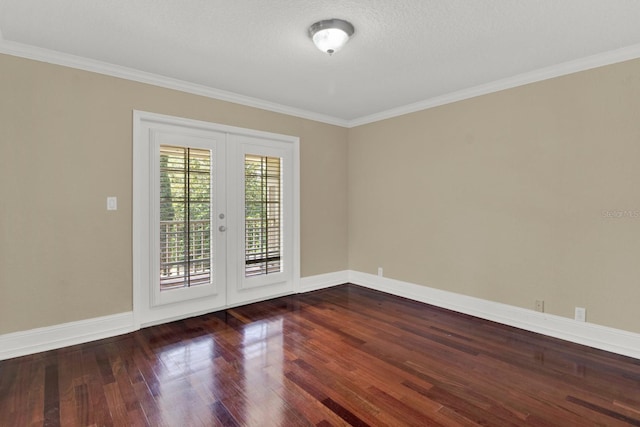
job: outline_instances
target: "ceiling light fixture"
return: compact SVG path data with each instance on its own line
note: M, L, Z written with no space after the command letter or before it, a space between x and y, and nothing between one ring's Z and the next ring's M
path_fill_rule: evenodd
M349 39L354 33L354 28L352 24L346 21L339 19L330 19L317 22L310 26L308 32L314 43L320 50L331 55L339 50L347 43Z

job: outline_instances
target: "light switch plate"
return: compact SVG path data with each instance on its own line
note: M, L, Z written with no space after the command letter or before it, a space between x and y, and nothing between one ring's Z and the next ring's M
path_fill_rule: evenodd
M107 210L113 211L117 210L117 197L113 196L109 196L108 198L107 196Z

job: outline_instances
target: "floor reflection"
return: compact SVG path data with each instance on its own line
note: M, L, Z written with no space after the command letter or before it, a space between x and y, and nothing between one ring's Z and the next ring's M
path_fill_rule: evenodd
M247 325L243 328L242 349L244 360L244 376L241 382L246 394L244 413L247 425L269 425L276 426L283 425L285 418L285 412L284 403L277 392L283 387L283 318L277 318L254 323Z
M206 402L210 402L212 395L205 381L209 377L215 352L215 342L212 336L203 336L184 342L180 345L169 345L157 353L160 363L156 365L157 385L157 392L155 399L161 420L168 425L202 425L202 421L210 417L210 411Z

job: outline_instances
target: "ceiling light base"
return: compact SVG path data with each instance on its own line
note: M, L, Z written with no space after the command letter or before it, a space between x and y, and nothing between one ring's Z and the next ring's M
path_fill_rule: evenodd
M317 22L310 26L308 32L315 45L322 51L331 55L338 51L349 41L350 37L354 34L355 30L352 24L346 21L339 19L330 19Z

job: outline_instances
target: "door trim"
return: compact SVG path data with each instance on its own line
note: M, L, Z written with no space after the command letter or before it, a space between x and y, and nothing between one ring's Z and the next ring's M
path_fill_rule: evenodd
M220 306L209 307L205 305L195 306L194 311L187 314L172 311L171 307L166 308L153 315L149 315L148 302L144 300L143 286L148 286L148 276L151 268L148 251L149 241L148 215L150 203L148 185L150 171L147 130L152 126L159 129L180 126L189 128L193 130L221 132L231 135L254 137L269 140L279 141L291 144L293 153L293 262L292 271L293 293L299 292L300 286L300 194L299 137L290 136L190 119L134 110L133 115L133 189L132 212L133 308L134 327L138 328L168 322L182 318L190 317L231 307L227 302Z

